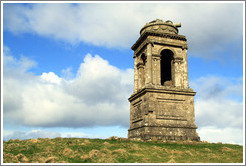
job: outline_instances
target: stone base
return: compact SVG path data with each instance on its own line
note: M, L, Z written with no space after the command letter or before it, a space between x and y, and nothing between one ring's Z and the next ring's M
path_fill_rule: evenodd
M145 140L186 140L199 141L200 139L196 132L197 126L195 125L194 102L194 98L195 92L191 89L184 89L160 87L160 89L154 88L145 88L138 92L134 94L129 98L130 104L130 128L128 131L128 138L133 138Z
M195 141L200 141L200 138L196 132L196 127L194 128L176 128L170 127L172 128L166 127L143 126L135 129L129 129L128 132L128 138L132 139L151 140L156 140L175 141L188 141L186 140Z

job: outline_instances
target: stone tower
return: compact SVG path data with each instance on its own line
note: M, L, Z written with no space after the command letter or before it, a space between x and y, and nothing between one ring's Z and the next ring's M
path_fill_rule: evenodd
M187 41L185 36L178 34L178 27L181 27L181 24L174 24L170 21L164 21L157 19L146 24L140 31L140 36L134 45L131 47L134 52L134 93L129 97L130 105L130 128L128 131L128 138L133 138L147 140L194 140L199 141L200 139L196 131L197 127L195 124L194 105L194 97L196 92L189 88L188 77L187 54Z

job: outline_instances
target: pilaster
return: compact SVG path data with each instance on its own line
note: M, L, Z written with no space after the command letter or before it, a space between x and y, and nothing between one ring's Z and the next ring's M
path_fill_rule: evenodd
M146 86L147 84L151 84L153 83L152 70L152 45L153 44L149 43L147 45L147 55L146 70Z
M138 70L136 66L137 65L137 61L135 58L134 62L134 93L137 92L138 88L139 90L138 83L138 79L139 81L138 74ZM136 56L134 56L135 57L136 59Z

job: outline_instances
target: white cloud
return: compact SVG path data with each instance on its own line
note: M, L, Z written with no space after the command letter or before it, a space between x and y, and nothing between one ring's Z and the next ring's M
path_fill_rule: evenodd
M237 144L243 145L243 129L237 128L229 128L231 127L225 128L219 128L208 126L197 129L200 137L201 139L201 140L215 143L220 142L226 143Z
M208 76L206 77L202 77L191 82L191 87L194 88L197 93L195 107L196 123L198 127L198 132L202 140L206 140L208 141L215 142L238 143L242 144L243 140L243 119L244 115L243 104L242 97L243 99L243 82L241 78L236 79L223 77Z
M74 78L74 74L72 72L72 68L70 67L66 69L63 69L62 72L62 77L67 80L72 80L70 79Z
M23 140L24 139L29 139L46 138L55 138L59 137L68 138L97 138L99 137L95 136L81 132L61 132L49 131L37 129L38 130L24 131L7 130L3 130L3 140L7 141L10 139L19 139Z
M60 132L61 136L61 137L66 138L100 138L100 137L88 134L87 134L80 132Z
M202 77L191 82L191 87L195 89L197 92L195 105L196 115L196 120L199 126L214 126L218 127L223 128L227 127L242 128L243 124L243 100L242 102L243 94L243 82L241 78L238 79L222 77L208 76L206 77Z
M7 140L6 141L10 139L28 139L45 138L53 138L60 137L61 135L60 133L56 132L45 131L37 130L32 130L28 132L21 131L7 130L3 130L3 140Z
M55 73L51 72L47 73L43 73L41 76L41 79L47 82L57 84L61 84L59 83L63 80L62 79L58 77Z
M4 119L9 119L6 123L14 122L17 125L21 125L33 127L55 127L76 128L98 126L123 126L128 128L129 122L129 113L130 107L127 98L131 95L133 88L133 69L122 70L110 64L98 55L93 56L88 53L80 66L76 74L73 78L69 79L57 76L54 72L44 73L40 76L36 76L27 71L34 65L23 65L26 61L30 64L36 64L25 57L24 60L12 58L9 48L4 53L3 58L4 62L3 99L3 107ZM214 142L228 141L233 143L237 143L241 141L243 128L242 78L229 78L223 77L207 76L191 81L190 85L197 91L195 106L196 122L199 134L203 140ZM223 135L227 135L225 139Z
M31 68L33 68L37 66L37 63L36 62L25 57L26 56L21 56L20 59L17 59L12 56L11 53L10 49L6 46L4 46L3 49L3 54L7 56L3 59L3 63L4 67L3 65L4 69L7 65L8 66L7 69L12 69L16 70L17 69L22 72L26 72L27 71Z
M130 48L139 36L139 31L144 25L144 24L157 18L165 20L171 20L182 23L182 27L180 30L180 34L186 35L188 40L190 51L194 56L201 56L205 58L222 58L218 55L214 56L214 54L224 50L230 44L230 49L237 48L232 43L241 42L243 29L243 4L237 3L116 3L112 4L108 3L96 3L88 4L81 3L77 4L34 4L30 5L4 4L4 29L16 34L25 33L34 33L39 35L53 38L74 44L83 42L99 46L122 48ZM239 57L241 55L233 55L232 57Z
M218 100L204 100L202 101L197 101L195 106L196 112L196 119L198 126L214 126L222 128L228 127L241 128L243 127L243 103L227 100L220 101Z
M214 99L218 100L223 99L229 99L238 100L238 98L242 99L243 91L243 79L242 77L238 78L221 77L217 76L204 76L202 77L195 79L197 80L192 80L190 83L191 87L195 89L196 92L197 90L197 96L199 96L199 99L205 99L203 100Z
M24 70L18 70L27 67L22 65L27 61L15 59L10 55L4 54L3 58L5 63L8 58L8 63L4 66L3 96L4 118L11 119L17 124L29 126L44 127L70 127L77 128L87 126L129 126L129 120L128 116L129 112L129 103L127 99L132 92L133 86L133 69L121 70L109 64L108 62L97 55L93 56L89 54L86 56L83 63L82 62L75 78L67 80L58 76L54 72L44 73L40 76L36 76L28 72L28 67ZM8 67L13 65L17 68Z

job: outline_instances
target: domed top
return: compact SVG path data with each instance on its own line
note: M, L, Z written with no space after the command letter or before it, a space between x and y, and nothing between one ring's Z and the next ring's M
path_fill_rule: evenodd
M181 24L179 23L173 24L173 22L169 20L168 20L164 22L163 20L157 19L152 21L148 23L146 23L146 24L140 31L140 35L146 31L151 31L160 33L177 34L178 34L178 27L181 27Z

